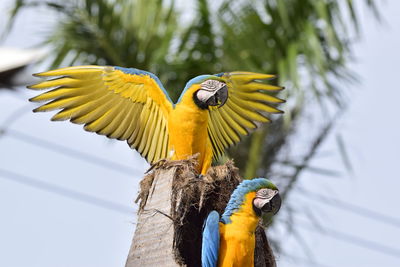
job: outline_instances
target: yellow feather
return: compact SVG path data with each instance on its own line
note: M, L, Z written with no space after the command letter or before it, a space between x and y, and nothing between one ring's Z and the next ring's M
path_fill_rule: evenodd
M88 65L86 66L82 66L70 67L62 68L45 72L34 74L34 76L40 77L57 76L72 75L70 76L77 75L77 76L82 75L87 76L89 72L90 73L96 73L96 75L98 75L102 73L104 67L96 66L92 65L92 66Z
M102 75L103 70L101 69L87 69L83 70L78 70L70 71L66 72L63 76L69 77L77 79L88 80L94 80L98 79L99 80L103 80L101 75Z
M104 97L104 93L100 91L96 91L87 95L81 96L77 96L65 98L57 99L50 102L35 109L34 112L49 111L57 109L65 108L70 107L75 107L81 105L83 105L94 100Z
M137 122L136 120L134 131L131 136L128 140L128 142L130 145L132 147L136 149L134 146L135 143L140 141L141 140L137 141L139 139L139 135L141 127L141 121L140 116L141 118L143 111L142 113L142 109L141 111L137 118Z
M120 80L112 80L114 81L109 81L104 84L106 84L108 88L107 89L111 91L113 91L119 94L125 98L128 98L122 94L122 90L121 89L126 83Z
M111 88L115 93L120 94L121 92L132 91L137 91L135 90L131 90L133 89L131 84L125 83L120 83L119 86L115 86L108 83L104 83L107 84L105 85Z
M243 91L256 91L260 90L271 91L279 91L284 89L283 87L266 84L261 83L251 82L252 83L241 85L240 86L240 90Z
M163 144L161 152L161 158L167 157L168 151L169 138L169 134L168 134L166 129L168 129L167 120L165 119L162 120L163 126L163 130L164 134L163 135Z
M279 98L259 92L255 91L251 92L237 91L239 92L235 92L235 96L236 95L240 98L246 100L255 100L267 102L272 103L284 103L285 101Z
M123 114L118 119L117 121L115 118L116 123L116 127L114 131L108 135L107 136L111 138L119 139L120 140L125 140L121 137L126 131L129 128L130 124L128 119L130 119L129 116L129 107L131 106L126 105L125 101L122 101L119 105L119 114Z
M52 120L55 121L61 120L65 120L82 116L92 111L102 105L108 102L109 100L107 96L104 96L99 98L92 101L84 102L80 105L75 105L70 107L66 107L62 109L62 110L52 117Z
M150 146L148 154L149 159L151 162L154 158L155 157L158 145L158 140L161 138L160 133L161 122L159 119L159 109L155 109L154 112L153 116L154 118L154 127L152 127L152 131L150 131Z
M270 120L259 113L254 111L248 110L238 105L239 102L239 100L237 104L235 101L231 101L230 104L231 105L233 110L242 116L250 120L253 120L263 122L269 122Z
M103 105L95 105L98 103L91 105L95 108L89 112L80 116L77 116L72 119L71 122L79 124L83 124L90 123L97 119L103 115L114 105L119 105L117 104L121 102L121 99L111 97L111 95L108 95L101 98L105 100L104 101Z
M134 116L132 120L128 130L127 129L127 133L130 133L128 138L127 139L128 144L132 147L133 144L136 139L137 135L139 131L140 125L140 115L142 111L143 106L138 104L133 108L133 112L132 110Z
M118 126L120 121L124 118L125 114L124 113L126 107L120 104L124 101L117 98L113 100L115 101L110 101L110 104L106 106L102 106L101 109L103 111L103 115L100 116L95 120L85 125L85 130L94 131L107 136L111 138L116 138L118 137L113 135L115 130Z
M162 118L163 117L159 116L157 121L158 121L156 132L157 134L158 132L158 138L154 141L156 141L155 154L155 158L161 158L162 156L162 151L164 139L164 136L165 134L162 127L164 123Z
M248 134L247 130L236 121L232 116L227 113L226 109L223 109L221 108L220 112L224 120L226 120L227 123L240 134L242 135L246 135Z
M216 124L219 125L220 130L222 135L229 145L240 141L240 138L234 130L229 126L228 125L225 119L220 116L222 115L218 112L219 113L214 113L215 115L214 119L216 120Z
M221 143L217 140L215 132L215 129L211 122L209 122L208 125L208 132L213 149L213 154L217 156L213 156L216 157L220 156L223 152L223 147Z
M160 137L158 142L159 146L157 149L158 152L155 153L159 156L157 156L157 159L167 158L168 157L167 153L168 141L168 134L166 124L166 120L163 118L161 118L160 123L161 123L160 128Z
M137 85L135 85L132 87L136 89L134 90L133 90L128 94L127 92L126 96L133 101L143 103L147 102L146 101L148 96L147 95L144 90L143 86Z
M137 104L135 105L128 105L127 103L126 107L127 106L126 116L123 122L125 130L123 132L120 137L120 140L127 140L131 135L134 129L132 125L135 119L135 106L137 106Z
M118 106L112 106L100 117L94 121L85 125L84 128L85 130L93 132L97 132L101 134L108 135L109 131L103 132L105 131L100 131L102 130L106 127L114 120L116 116L120 115L120 111Z
M238 82L246 83L255 80L259 80L270 79L275 77L275 75L265 74L249 72L236 71L230 73L230 78L235 81Z
M38 90L50 88L59 87L61 86L65 88L72 87L81 87L89 85L90 85L94 82L99 80L97 79L84 80L65 77L60 77L62 78L58 78L46 81L40 82L36 84L27 87L30 89L34 89Z
M210 124L213 125L214 130L215 128L214 134L215 140L219 147L221 147L221 151L223 151L224 146L225 148L229 146L229 144L225 139L221 132L220 127L220 126L215 119L216 118L211 117Z
M147 141L143 138L143 134L147 124L150 114L150 109L148 105L146 105L146 108L144 108L141 114L140 119L140 127L138 127L138 132L137 137L133 145L139 152L140 153L142 153L144 148L144 142ZM140 147L138 146L141 145Z
M236 121L239 124L246 128L252 129L256 128L256 126L252 121L241 115L240 114L238 111L235 111L235 104L232 103L232 102L228 102L223 108L228 114L229 112L230 117Z
M282 111L277 109L273 107L260 102L244 100L242 101L241 102L241 106L246 108L250 110L256 110L263 111L271 113L283 113Z
M117 111L115 115L110 113L103 117L99 118L99 120L105 120L105 126L101 128L97 131L99 134L105 135L110 138L116 138L115 134L114 136L113 134L119 126L125 115L123 112L124 107L120 105L122 101L120 99L116 99L114 103L113 102L113 106L115 106Z
M48 91L30 99L30 101L35 102L42 102L54 99L70 97L87 95L91 93L100 91L99 86L100 88L101 83L94 83L93 85L82 87L84 88L58 88Z
M139 147L139 148L143 146L144 147L143 152L144 155L147 156L151 145L153 130L154 132L155 122L156 122L155 118L157 115L156 113L155 115L155 110L154 105L153 105L149 113L152 115L150 115L144 131L143 136L145 140Z

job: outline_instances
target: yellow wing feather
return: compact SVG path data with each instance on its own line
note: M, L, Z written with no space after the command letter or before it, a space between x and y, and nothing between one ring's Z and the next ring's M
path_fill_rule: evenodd
M137 149L150 163L167 157L168 136L167 129L167 120L173 105L168 95L157 78L153 74L135 69L128 69L116 67L86 66L64 68L36 74L36 76L47 78L56 77L28 87L35 90L49 90L29 100L36 102L47 102L34 110L35 112L42 111L61 110L53 116L51 120L69 120L74 123L83 124L85 130L121 140L126 140L131 147Z
M276 92L283 89L282 87L266 84L265 85L264 80L274 78L274 75L263 74L248 72L231 72L218 75L227 85L228 89L228 100L221 108L212 107L209 113L210 119L208 125L208 131L211 143L213 147L213 154L214 158L218 158L223 153L224 149L240 141L241 136L247 135L250 130L257 127L256 122L271 122L265 113L281 113L283 112L271 105L286 102L273 95L267 94L265 92Z

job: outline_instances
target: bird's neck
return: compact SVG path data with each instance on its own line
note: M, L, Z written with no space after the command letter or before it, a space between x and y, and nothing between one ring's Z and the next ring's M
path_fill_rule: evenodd
M183 95L169 115L168 122L168 129L169 137L168 150L170 151L170 155L173 160L181 160L186 159L192 155L199 154L198 159L198 172L202 171L203 166L203 162L207 160L206 155L207 155L207 151L211 149L208 145L209 142L207 133L208 117L208 111L200 109L193 101L193 93L198 89L193 89L194 84L192 87L188 88L186 92L182 93ZM207 163L203 169L208 169L210 163ZM211 159L207 161L211 163Z
M244 198L244 200L238 211L234 212L230 217L231 223L232 221L232 226L236 226L241 228L244 229L249 232L254 233L259 221L259 217L256 214L253 208L253 200L255 197L256 192L249 192Z
M184 89L184 90L181 94L181 96L176 104L176 106L182 105L184 106L188 106L192 107L196 109L200 109L199 108L195 103L193 99L193 94L200 89L200 84L194 84L190 86Z

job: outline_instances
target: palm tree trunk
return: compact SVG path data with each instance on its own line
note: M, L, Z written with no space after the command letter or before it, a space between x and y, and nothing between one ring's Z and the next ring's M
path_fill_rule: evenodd
M176 171L176 167L168 169L162 169L154 173L154 176L151 184L147 198L143 204L143 198L142 200L135 232L125 267L167 266L165 267L180 266L174 261L173 245L174 226L171 216L171 195L173 179ZM150 176L146 176L145 179Z

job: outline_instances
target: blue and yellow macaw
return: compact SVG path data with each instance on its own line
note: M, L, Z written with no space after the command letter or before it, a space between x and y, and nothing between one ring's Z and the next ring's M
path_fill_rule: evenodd
M256 178L251 180L245 180L235 189L221 218L217 211L212 211L208 216L204 225L202 241L202 252L201 257L202 263L202 267L254 267L255 231L260 219L261 215L267 220L277 213L281 205L281 201L278 190L275 185L265 178Z
M273 78L273 75L244 72L232 72L198 76L187 83L178 101L174 104L158 78L154 74L136 69L111 66L78 66L59 69L36 74L35 76L49 78L27 88L39 90L51 89L29 100L36 102L47 102L33 111L41 111L62 110L53 116L52 120L68 120L77 124L85 124L83 129L113 138L127 141L130 146L135 149L150 163L166 158L177 160L184 159L197 153L199 164L198 171L204 175L211 164L213 158L219 157L227 147L240 141L241 136L247 135L249 130L257 127L256 122L270 122L264 113L282 113L270 104L285 102L274 96L266 94L265 91L275 92L283 88L266 84L262 80Z

